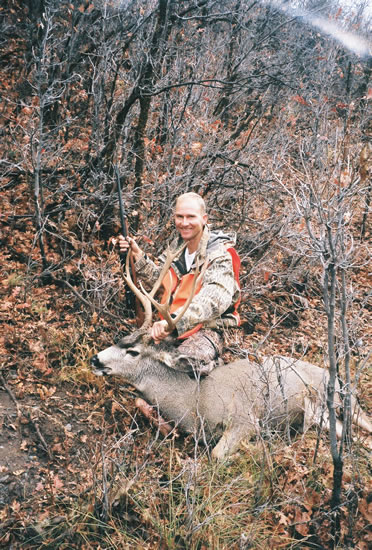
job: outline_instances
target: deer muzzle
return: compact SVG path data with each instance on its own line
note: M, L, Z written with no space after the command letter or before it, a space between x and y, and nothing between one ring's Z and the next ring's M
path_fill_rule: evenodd
M92 365L93 372L95 375L100 376L107 374L105 370L104 366L100 361L97 354L91 358L91 367Z

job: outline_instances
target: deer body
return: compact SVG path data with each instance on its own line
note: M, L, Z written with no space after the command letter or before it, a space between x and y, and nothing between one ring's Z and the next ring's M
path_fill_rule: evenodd
M147 401L159 408L160 412L180 429L203 439L221 437L211 453L214 458L221 459L234 452L242 439L250 438L257 433L261 425L268 423L275 426L292 425L303 425L304 430L313 424L327 421L326 390L328 375L326 370L304 361L281 357L266 358L261 364L245 359L236 361L217 368L208 376L200 380L192 379L186 374L172 368L181 358L174 354L159 350L140 341L133 344L132 339L124 338L118 344L100 352L92 360L95 374L118 375L138 389ZM359 410L354 419L362 428L372 431L370 421Z
M282 426L301 424L305 430L313 424L327 424L326 394L329 376L326 370L306 362L283 357L269 357L258 363L245 359L236 361L217 368L206 377L199 380L191 379L182 369L182 356L175 351L169 352L161 346L149 345L148 331L152 317L151 303L159 311L167 322L170 334L186 310L194 295L197 284L201 281L208 264L206 260L200 273L198 262L191 295L174 319L169 312L170 294L164 305L159 305L154 297L174 258L178 256L181 251L169 252L158 279L151 292L141 291L135 286L130 275L128 253L125 281L142 303L145 313L145 322L140 330L123 338L119 343L100 352L92 358L93 371L98 375L118 375L138 389L151 404L158 407L162 415L182 430L194 434L195 438L207 441L213 438L220 437L212 452L213 457L220 459L234 452L241 440L249 438L257 433L262 425L268 424ZM372 425L352 399L353 421L367 431L372 432ZM340 395L336 393L335 408L342 406ZM342 426L339 421L338 434L342 433Z

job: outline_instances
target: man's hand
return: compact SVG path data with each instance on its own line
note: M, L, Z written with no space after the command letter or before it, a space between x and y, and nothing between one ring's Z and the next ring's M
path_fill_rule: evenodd
M137 244L135 240L131 237L124 238L124 236L123 235L119 235L119 243L120 253L124 253L128 252L129 247L130 248L132 252L135 261L139 260L143 254L142 250L140 248Z
M167 321L163 320L154 323L151 328L151 335L153 339L155 344L157 344L162 340L169 336L170 334Z

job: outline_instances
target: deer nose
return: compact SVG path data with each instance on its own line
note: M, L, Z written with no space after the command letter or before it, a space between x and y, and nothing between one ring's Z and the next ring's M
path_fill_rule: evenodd
M102 365L99 360L98 356L96 353L91 359L91 365L96 368L102 367Z

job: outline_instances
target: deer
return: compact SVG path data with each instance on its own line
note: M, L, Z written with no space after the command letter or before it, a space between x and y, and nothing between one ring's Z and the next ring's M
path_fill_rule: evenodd
M174 319L169 313L169 295L162 305L154 299L162 281L173 260L181 251L172 252L168 249L163 267L157 281L150 292L135 286L130 274L128 253L124 280L141 302L145 312L145 320L141 328L125 336L117 343L94 355L91 360L92 370L98 376L117 376L138 390L147 402L152 404L176 429L193 435L196 440L208 444L213 441L212 458L220 461L233 454L242 442L259 434L263 426L268 425L274 428L296 427L305 432L313 425L328 425L328 415L326 403L329 375L326 369L302 360L283 356L268 356L258 362L247 358L239 359L216 368L206 377L192 378L185 372L174 369L175 365L182 363L181 354L160 344L154 346L148 332L152 317L152 304L166 320L171 333L187 309L194 295L196 286L203 277L207 261L200 271L197 265L193 288L187 301ZM352 396L352 422L367 432L372 434L372 424ZM335 398L335 408L340 413L342 409L341 386L337 383ZM337 436L342 437L342 422L337 419Z

